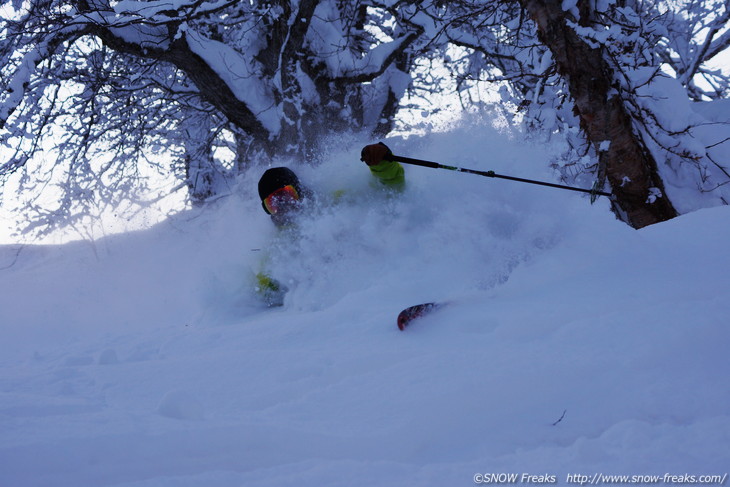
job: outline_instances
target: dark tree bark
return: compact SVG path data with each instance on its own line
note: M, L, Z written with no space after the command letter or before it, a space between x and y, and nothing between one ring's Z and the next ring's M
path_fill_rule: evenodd
M657 163L639 135L634 130L631 116L627 113L622 99L612 89L612 70L604 58L600 49L591 47L566 23L568 13L563 11L560 0L520 0L537 25L540 39L551 51L559 72L567 80L582 127L588 138L597 148L606 141L610 142L608 149L599 151L600 177L607 177L614 196L613 205L618 217L636 229L676 217L677 212L668 198L657 169ZM657 190L661 191L661 196L655 197Z

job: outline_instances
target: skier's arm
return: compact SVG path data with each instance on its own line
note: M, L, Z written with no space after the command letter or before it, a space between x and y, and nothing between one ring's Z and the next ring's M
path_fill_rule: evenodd
M386 145L381 143L369 145L363 148L361 155L361 160L367 164L372 174L383 184L391 188L400 189L404 186L405 180L403 167L397 162L390 160L392 153Z

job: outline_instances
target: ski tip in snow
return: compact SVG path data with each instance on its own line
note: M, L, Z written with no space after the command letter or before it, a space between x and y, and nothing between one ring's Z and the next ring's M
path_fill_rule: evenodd
M429 303L425 303L409 307L400 312L397 319L398 328L402 331L414 320L432 312L441 307L444 303L437 303L431 302Z

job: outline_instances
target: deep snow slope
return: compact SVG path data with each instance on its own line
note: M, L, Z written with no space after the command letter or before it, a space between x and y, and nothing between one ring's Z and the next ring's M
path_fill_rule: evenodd
M347 149L335 150L323 166L298 170L318 196L296 230L277 234L253 195L258 174L247 175L238 191L204 214L188 212L148 231L56 247L0 247L0 486L207 486L473 486L476 473L531 473L567 485L569 474L724 475L730 470L730 326L729 208L723 207L699 211L637 232L614 220L604 200L591 207L586 197L557 190L408 166L408 189L392 196L371 185L367 168L358 161L360 142L334 141ZM543 162L554 148L534 147L484 126L419 140L391 141L394 152L522 177L550 179ZM252 289L252 274L263 268L291 287L283 308L264 310ZM402 307L430 300L447 300L451 304L400 333L394 319Z

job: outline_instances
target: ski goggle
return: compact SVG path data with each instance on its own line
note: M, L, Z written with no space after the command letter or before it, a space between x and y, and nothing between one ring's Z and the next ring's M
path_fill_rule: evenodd
M292 207L293 203L299 200L299 195L296 189L293 185L287 185L270 194L269 196L264 199L263 203L268 213L273 215L282 211L286 211Z

